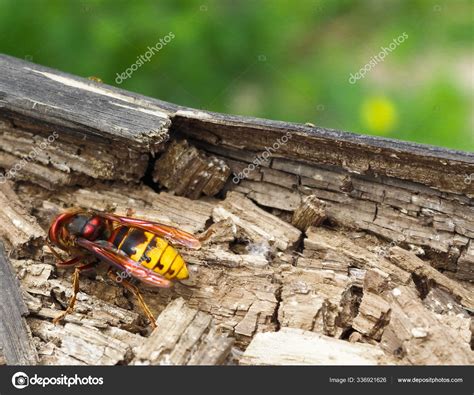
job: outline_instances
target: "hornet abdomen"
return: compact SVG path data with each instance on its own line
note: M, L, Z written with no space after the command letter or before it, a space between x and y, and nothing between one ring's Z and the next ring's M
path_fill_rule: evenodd
M164 239L141 229L125 226L120 226L115 229L110 237L109 241L114 244L117 248L128 256L133 260L140 263L145 267L150 269L168 279L173 279L180 280L188 278L189 274L185 263L183 259L177 251Z

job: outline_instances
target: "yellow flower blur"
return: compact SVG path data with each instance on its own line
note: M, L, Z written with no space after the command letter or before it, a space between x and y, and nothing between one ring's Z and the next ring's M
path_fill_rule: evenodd
M393 103L388 99L384 97L373 97L366 100L361 107L361 116L364 126L371 131L375 132L378 134L385 134L391 131L397 123L398 116L397 115L397 111Z

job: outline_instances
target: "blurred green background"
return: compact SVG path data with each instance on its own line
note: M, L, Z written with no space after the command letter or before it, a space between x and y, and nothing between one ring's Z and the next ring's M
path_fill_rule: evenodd
M466 0L304 1L264 0L260 1L104 1L80 0L70 1L0 0L0 52L79 75L100 77L105 83L116 85L117 73L121 74L152 46L172 31L174 38L121 84L122 88L183 105L216 111L313 124L348 131L414 141L474 152L473 73L473 1ZM394 39L405 32L409 37L354 84L349 83L349 76L357 72Z

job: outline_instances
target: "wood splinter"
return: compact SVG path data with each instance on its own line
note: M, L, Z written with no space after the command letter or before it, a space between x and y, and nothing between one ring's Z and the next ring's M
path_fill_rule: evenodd
M301 203L295 211L294 211L291 223L297 228L305 232L310 226L319 226L323 222L326 217L325 210L325 203L314 195L309 195L303 199Z
M230 174L230 168L224 161L213 156L207 155L190 144L185 140L173 142L159 160L157 160L153 174L153 180L172 190L178 195L196 199L202 194L209 196L213 196L222 190Z

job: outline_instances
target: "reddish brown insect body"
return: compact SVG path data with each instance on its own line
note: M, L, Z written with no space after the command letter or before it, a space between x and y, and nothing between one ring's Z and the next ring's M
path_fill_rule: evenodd
M180 280L189 277L185 262L179 254L170 244L177 244L190 248L200 248L200 242L193 235L175 228L154 222L134 218L118 216L113 214L91 211L74 211L61 214L53 222L50 228L48 237L50 242L59 248L69 253L73 258L64 262L48 242L52 251L60 259L59 266L77 265L81 260L95 258L90 262L76 267L73 284L74 294L70 301L68 309L55 319L55 323L72 311L79 288L79 272L91 268L100 260L110 264L109 275L136 295L145 312L154 326L154 319L137 288L126 279L132 277L152 286L161 287L170 287L172 280Z

